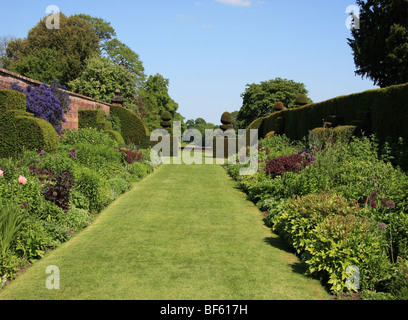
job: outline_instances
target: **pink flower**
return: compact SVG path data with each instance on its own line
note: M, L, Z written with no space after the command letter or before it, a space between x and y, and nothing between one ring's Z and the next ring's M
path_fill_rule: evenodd
M24 177L20 175L20 177L18 179L18 183L25 185L27 183L27 179Z
M0 171L0 176L1 178L4 174L4 173L1 169Z

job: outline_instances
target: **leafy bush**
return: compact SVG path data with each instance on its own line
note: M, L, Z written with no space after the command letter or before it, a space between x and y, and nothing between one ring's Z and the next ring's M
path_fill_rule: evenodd
M316 228L323 220L330 216L338 215L345 216L356 215L359 210L359 205L348 202L345 198L340 195L329 193L311 194L300 197L296 197L287 202L286 206L275 216L269 218L273 225L273 230L277 231L286 241L290 245L295 249L298 254L303 253L306 248L306 244L312 230Z
M373 290L383 287L383 281L389 277L390 263L386 254L386 246L387 246L385 234L379 225L375 222L367 218L363 218L352 215L333 215L324 220L311 231L304 256L305 261L308 266L308 274L325 279L331 286L331 291L338 293L343 292L347 287L347 278L351 275L347 272L347 268L351 266L358 266L360 273L360 289L366 289Z
M132 176L134 181L136 181L140 180L144 178L149 174L153 172L154 169L148 164L139 162L134 162L133 164L129 165L126 166L127 170L131 175Z
M273 159L266 163L266 172L271 175L272 179L287 172L293 172L298 173L302 170L309 165L314 163L309 159L299 154L295 154L290 156L283 156Z
M111 196L110 187L106 179L101 178L97 173L90 169L85 167L79 167L74 171L74 176L76 183L73 189L78 191L86 197L89 201L89 210L94 214L99 212L110 202Z
M116 178L108 180L108 182L110 186L112 195L111 199L112 201L116 199L123 193L127 191L130 187L130 185L128 181L122 178Z
M117 143L109 134L90 128L75 130L66 130L60 139L60 144L72 146L75 146L82 143L89 143L94 145L101 144L108 146L114 147L118 147Z
M132 164L136 161L140 162L144 160L144 157L142 153L135 151L123 149L118 148L120 149L117 150L125 154L125 160L128 164Z
M66 211L70 209L70 196L71 190L75 182L72 176L69 172L61 172L60 174L54 175L48 179L48 183L44 191L44 198L48 201L55 203L59 207Z

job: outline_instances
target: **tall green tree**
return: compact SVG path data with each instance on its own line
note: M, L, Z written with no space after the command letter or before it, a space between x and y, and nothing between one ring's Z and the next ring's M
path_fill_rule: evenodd
M139 55L124 43L118 40L115 29L111 25L111 23L103 19L84 14L79 14L75 16L88 22L92 27L94 32L99 39L100 56L109 58L114 64L123 66L138 77L138 86L140 87L145 79L144 69L142 61L140 59Z
M348 42L353 52L357 75L371 79L375 85L382 87L408 82L408 0L357 0L357 4L360 8L359 21L359 28L352 29L352 38Z
M139 108L144 109L146 114L143 119L146 125L150 131L160 128L160 124L161 120L160 116L163 111L169 111L172 115L173 121L178 121L183 120L177 112L179 105L169 96L169 79L164 78L161 74L157 74L155 75L150 75L144 85L143 89L139 91L140 98L139 101Z
M125 68L124 67L112 64L107 58L102 58L98 56L95 56L88 59L84 70L81 76L69 83L69 88L74 92L105 102L110 103L115 95L115 90L118 89L121 91L121 95L124 100L124 106L134 111L136 111L135 97L137 93L136 88L136 76Z
M18 73L41 82L48 83L50 84L53 80L53 79L57 79L63 82L66 82L66 71L68 68L68 63L64 56L60 53L52 49L44 48L31 53L23 59L19 61L14 64L13 69Z
M49 56L43 52L33 57L33 53L39 51L46 49L52 50L59 55L59 60L62 60L66 67L63 71L63 75L58 79L60 83L65 84L74 79L80 76L86 64L86 60L93 55L99 53L99 39L93 31L92 26L84 20L74 16L68 17L60 12L60 29L47 29L46 22L47 17L43 18L40 22L29 31L27 37L21 41L16 41L13 43L14 47L10 53L13 58L10 67L13 71L17 71L15 66L19 64L28 65L34 60L38 60L40 64L45 65ZM32 71L30 75L37 79L37 75ZM47 51L48 54L52 51Z
M298 94L303 94L307 95L308 91L303 83L299 83L294 81L280 78L276 78L272 80L262 82L259 84L248 84L244 93L241 95L243 99L243 104L236 118L237 129L244 129L255 120L258 118L266 116L273 113L274 104L278 101L282 101L286 108L292 108L296 107L295 101Z

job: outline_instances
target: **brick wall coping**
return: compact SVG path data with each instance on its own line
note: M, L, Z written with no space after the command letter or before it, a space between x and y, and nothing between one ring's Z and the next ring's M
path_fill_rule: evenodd
M30 83L34 85L40 85L43 83L42 82L20 75L5 69L1 68L0 69L0 73L2 73L22 81ZM101 104L109 106L112 105L109 103L94 99L83 95L66 90L63 91L66 91L70 96L79 98L93 102L100 104Z

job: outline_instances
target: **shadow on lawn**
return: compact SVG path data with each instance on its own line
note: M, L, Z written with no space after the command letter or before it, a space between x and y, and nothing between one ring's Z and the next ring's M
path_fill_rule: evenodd
M295 254L295 252L289 248L283 240L279 237L269 237L264 239L264 242L278 249L291 254ZM291 267L293 272L300 274L305 274L306 270L306 265L302 262L299 261L289 265Z

